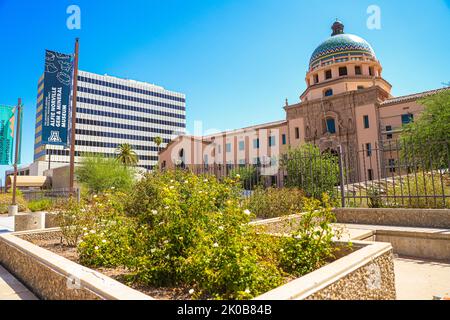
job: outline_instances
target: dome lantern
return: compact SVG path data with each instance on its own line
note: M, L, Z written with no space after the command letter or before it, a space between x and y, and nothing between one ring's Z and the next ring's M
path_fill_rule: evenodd
M340 22L337 18L336 20L333 24L331 28L333 31L334 32L330 35L333 36L340 34L344 34L344 26L341 21Z

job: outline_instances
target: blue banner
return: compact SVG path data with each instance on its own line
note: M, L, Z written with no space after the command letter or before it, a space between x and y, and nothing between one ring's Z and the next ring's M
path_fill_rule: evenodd
M42 132L42 140L43 144L60 145L68 145L69 103L71 87L72 87L73 67L72 55L62 54L57 52L46 50L43 97Z

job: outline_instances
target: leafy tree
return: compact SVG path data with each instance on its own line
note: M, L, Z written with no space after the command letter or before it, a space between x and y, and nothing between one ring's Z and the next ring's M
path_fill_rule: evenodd
M324 192L332 196L336 195L336 187L339 181L339 168L338 157L327 152L321 153L319 148L312 144L305 144L297 148L289 150L280 163L287 170L287 177L286 186L299 188L303 190L307 196L321 199Z
M410 163L414 160L416 166L428 168L447 167L450 157L449 151L450 149L450 89L419 100L418 103L426 106L420 117L415 121L406 125L401 135L400 140L402 147L402 152L403 160Z
M134 180L134 170L121 164L112 158L106 158L99 156L89 156L83 158L80 166L76 168L77 181L86 187L90 193L100 193L112 188L124 191L130 190Z
M132 149L131 145L127 143L123 144L122 144L117 147L116 152L118 154L117 159L119 162L126 166L135 166L138 162L138 157L136 153Z

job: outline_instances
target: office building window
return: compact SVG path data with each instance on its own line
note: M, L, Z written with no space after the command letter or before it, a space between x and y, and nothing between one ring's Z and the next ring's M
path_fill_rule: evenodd
M335 120L333 118L330 118L326 119L327 132L331 134L335 134L336 133Z
M324 96L326 97L331 96L333 95L333 91L332 89L328 89L324 91Z
M299 127L295 127L295 138L297 139L301 138L300 137Z
M388 160L389 168L389 172L395 172L395 159L390 159Z
M408 124L414 120L413 118L413 114L409 114L410 113L406 114L403 114L401 117L402 125L404 125Z
M373 154L372 153L371 143L366 143L366 151L367 157L369 157Z
M373 169L369 169L367 170L368 174L368 179L369 181L373 180L374 176L373 175Z
M239 150L242 151L245 149L245 142L243 141L239 141Z
M364 128L367 128L365 129L369 128L370 124L369 121L369 117L368 115L364 115L363 120L364 124Z
M255 149L259 149L259 138L255 139L253 141L253 148Z
M386 137L387 139L391 139L393 138L393 134L389 132L393 131L392 130L392 126L388 125L386 127L386 133L387 131Z
M286 140L286 134L282 134L282 144L285 145L286 145L287 141Z
M276 145L276 141L275 138L277 137L273 136L270 136L269 139L269 147L272 147Z

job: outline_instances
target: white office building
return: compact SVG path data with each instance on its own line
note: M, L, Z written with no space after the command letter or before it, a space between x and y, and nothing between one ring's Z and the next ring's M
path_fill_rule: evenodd
M150 170L158 162L158 149L153 140L156 137L161 137L163 142L160 147L161 150L175 137L185 132L186 123L185 94L167 90L162 87L147 83L104 75L100 75L79 70L78 83L75 155L75 163L79 162L82 155L87 153L101 154L107 156L116 156L116 150L119 144L129 143L139 158L138 166ZM69 147L46 145L42 145L42 112L44 77L39 78L36 117L34 161L46 161L53 167L70 162Z

